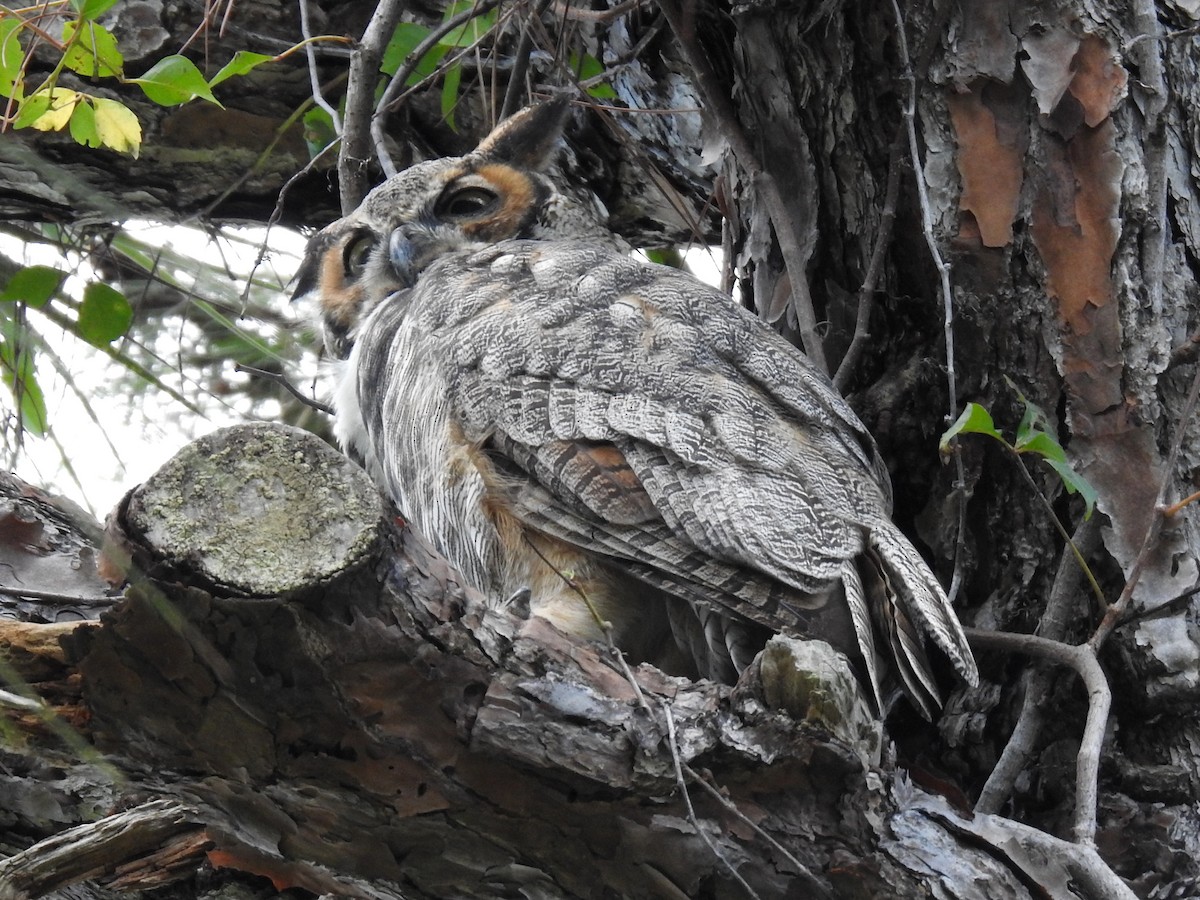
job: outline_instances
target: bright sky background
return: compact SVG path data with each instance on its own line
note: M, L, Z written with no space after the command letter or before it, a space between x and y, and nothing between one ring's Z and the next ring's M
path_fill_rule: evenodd
M153 388L140 392L131 403L130 392L112 384L113 380L133 378L102 354L32 312L29 320L74 375L97 420L44 355L38 355L37 376L46 397L49 421L62 450L50 439L27 436L14 470L20 478L75 500L102 520L128 489L140 484L188 442L219 427L247 420L245 413L210 399L201 407L206 415L198 416L167 395ZM240 293L256 256L255 243L261 241L263 228L240 230L244 242L224 242L218 247L207 233L185 226L146 225L128 229L153 244L172 245L178 252L220 263L223 259L235 276L228 280L232 294ZM274 228L271 235L272 256L256 275L287 284L297 265L306 240L297 233ZM79 262L44 246L28 246L0 234L0 249L13 260L70 269ZM286 289L280 289L277 313L294 318L298 328L307 325L311 310L293 308ZM155 349L170 362L172 342L177 346L181 336L178 330L163 335ZM67 284L67 291L77 296L91 270L84 264ZM191 399L198 389L177 379L168 382ZM302 365L310 380L315 359ZM62 461L64 454L75 472L74 479ZM296 372L297 381L306 373Z
M102 520L128 490L143 482L187 443L217 428L249 420L245 413L207 398L199 417L159 390L141 390L132 404L129 390L112 386L112 379L129 377L105 356L32 313L30 320L75 376L98 421L93 421L79 397L46 359L39 359L37 376L46 396L49 420L62 449L48 439L28 436L14 471L20 478L75 500ZM217 263L223 259L235 276L229 280L233 293L239 293L251 269L263 229L245 229L239 233L246 242L215 245L207 232L181 226L148 225L129 229L150 243L173 245L179 252ZM273 278L285 286L298 266L305 239L297 233L276 229L271 234L272 257L256 276ZM69 268L73 263L47 247L27 247L0 234L0 251L28 265L40 264ZM719 260L708 249L698 248L686 253L687 266L698 276L714 285L720 278ZM289 303L290 290L280 288L277 313L295 319L297 329L308 325L314 312ZM303 389L310 385L317 369L315 358L301 360L289 379ZM177 332L163 335L156 349L169 361L172 342L177 347L182 336ZM191 398L196 391L177 379L170 383ZM66 288L78 295L85 277L77 277ZM62 461L64 454L75 471L74 479ZM262 410L263 418L271 418L271 406ZM90 275L90 269L80 266L80 276Z

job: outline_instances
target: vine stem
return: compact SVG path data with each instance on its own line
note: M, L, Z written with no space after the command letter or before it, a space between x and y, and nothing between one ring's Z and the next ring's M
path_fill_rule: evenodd
M1098 783L1101 750L1111 704L1111 690L1094 651L1088 644L1072 645L1034 635L987 631L973 628L963 628L972 646L981 649L994 649L1036 656L1074 669L1083 681L1088 694L1088 712L1076 762L1076 791L1073 836L1075 843L1094 848L1097 825Z
M911 64L906 35L906 24L897 0L892 0L892 6L897 25L899 53L904 67L904 77L909 85L908 97L903 107L903 119L907 135L923 230L933 263L939 275L944 314L943 327L945 344L948 405L947 424L953 423L958 417L953 321L954 304L949 265L942 256L935 236L931 206L924 177L915 123L916 111L916 78ZM952 604L961 587L966 538L966 479L959 441L955 438L951 445L956 477L955 490L959 498L957 533L955 545L953 573L947 595Z

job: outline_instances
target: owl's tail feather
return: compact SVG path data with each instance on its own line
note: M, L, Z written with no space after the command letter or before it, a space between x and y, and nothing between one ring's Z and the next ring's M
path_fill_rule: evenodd
M928 636L945 655L959 675L971 686L978 685L978 674L973 655L961 626L942 588L906 537L891 522L881 521L872 527L868 540L868 554L882 580L880 602L873 604L876 623L886 640L906 691L927 717L942 706L927 655L922 647L921 634Z
M885 710L876 654L870 602L864 589L864 585L855 562L852 558L843 564L842 579L846 601L850 611L857 643L872 690L877 709L882 714Z

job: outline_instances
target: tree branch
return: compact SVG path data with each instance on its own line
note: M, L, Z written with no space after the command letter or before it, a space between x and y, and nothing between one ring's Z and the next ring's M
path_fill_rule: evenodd
M368 189L368 174L369 150L373 133L373 105L383 51L394 32L404 5L402 0L380 0L361 40L351 55L346 92L346 118L338 160L338 169L342 212L345 216L358 206Z
M1100 756L1111 703L1111 692L1105 675L1092 648L1087 644L1074 646L1036 636L965 628L965 632L972 646L978 649L995 649L1032 655L1072 668L1082 679L1088 694L1088 712L1077 758L1074 841L1094 848L1096 831Z
M830 372L819 333L807 279L808 256L793 226L786 202L775 179L759 159L741 126L731 100L718 78L707 56L697 44L694 17L694 0L685 0L686 8L675 0L660 0L659 4L692 70L706 107L738 162L761 191L765 207L779 243L790 282L803 349L814 365L824 373Z
M1028 767L1041 732L1048 695L1054 678L1044 665L1036 665L1024 673L1024 698L1017 722L975 805L975 811L983 813L998 813L1011 794L1016 780ZM1065 634L1068 615L1078 595L1082 569L1071 547L1064 546L1050 595L1037 630L1039 637L1060 642ZM1093 554L1099 542L1099 530L1094 518L1080 523L1074 536L1075 548L1087 558Z

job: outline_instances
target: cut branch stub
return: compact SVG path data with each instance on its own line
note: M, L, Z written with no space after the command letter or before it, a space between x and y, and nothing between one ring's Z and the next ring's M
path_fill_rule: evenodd
M359 565L378 547L386 508L381 495L364 472L311 433L281 426L253 424L221 429L188 445L145 483L130 493L119 514L126 532L169 568L182 568L229 593L251 596L283 596L331 580Z

